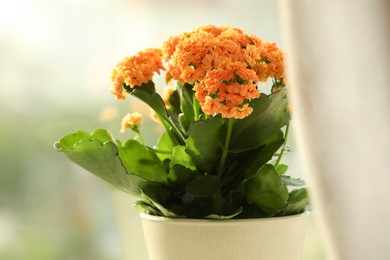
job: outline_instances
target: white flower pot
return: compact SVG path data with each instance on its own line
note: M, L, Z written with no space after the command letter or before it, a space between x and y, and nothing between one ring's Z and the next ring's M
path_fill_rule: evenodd
M173 218L158 217L145 214L141 214L146 244L149 254L150 260L253 260L299 260L303 244L307 224L308 212L298 215L272 218L252 219L228 220L183 219Z

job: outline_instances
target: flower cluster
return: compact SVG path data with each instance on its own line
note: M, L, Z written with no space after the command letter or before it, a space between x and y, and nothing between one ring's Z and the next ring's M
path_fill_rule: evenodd
M223 26L218 27L209 25L200 27L191 32L172 37L165 43L162 49L163 57L168 64L169 72L173 78L181 83L193 84L196 96L204 113L211 115L221 114L223 117L241 119L249 115L252 111L249 105L251 99L260 97L260 93L256 86L258 82L266 82L270 76L283 82L284 74L284 60L282 51L278 49L275 43L263 43L261 39L254 35L248 35L238 28Z
M119 63L113 70L111 75L111 79L114 84L111 90L111 92L115 95L117 99L126 99L127 93L123 88L124 83L125 84L133 89L136 86L140 86L148 82L152 79L155 72L160 74L160 70L165 70L161 60L161 49L156 49L151 48L140 52L136 55L127 57Z
M219 26L207 25L171 38L163 44L162 49L147 49L134 56L127 57L114 68L112 75L113 87L111 91L118 99L124 99L128 93L122 88L124 84L132 88L146 83L152 79L154 73L165 70L162 59L167 63L168 70L166 74L167 81L173 79L178 81L181 85L188 84L192 85L197 99L203 112L208 115L214 116L219 114L225 118L243 119L254 111L250 106L251 100L260 97L260 92L257 86L258 82L266 82L270 77L275 79L279 87L284 86L284 58L283 53L274 43L264 42L255 35L248 35L240 29L228 26ZM169 102L164 100L168 106Z
M120 132L125 132L126 129L130 129L138 133L140 125L143 119L142 115L140 113L136 112L134 113L129 113L122 119L121 128Z
M199 101L203 111L207 114L214 115L220 113L225 118L232 118L241 119L250 114L253 110L246 101L251 101L251 99L260 97L260 93L257 87L257 78L254 71L246 68L244 64L239 62L236 62L208 72L202 81L196 83L194 87L196 97Z

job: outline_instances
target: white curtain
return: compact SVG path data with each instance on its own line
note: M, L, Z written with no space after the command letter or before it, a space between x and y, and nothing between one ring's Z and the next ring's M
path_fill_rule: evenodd
M295 123L298 133L297 137L307 175L316 212L319 217L326 243L327 259L348 260L382 260L389 259L390 240L390 0L329 0L325 1L303 0L280 0L280 6L284 39L287 46L288 69L291 95L296 116Z

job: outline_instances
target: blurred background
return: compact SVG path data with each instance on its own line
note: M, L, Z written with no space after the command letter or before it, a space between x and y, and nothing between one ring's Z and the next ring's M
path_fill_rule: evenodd
M153 144L162 130L147 117L149 110L132 97L125 101L118 101L109 93L111 68L125 56L148 47L160 47L169 36L191 30L203 24L228 24L257 35L265 40L274 41L283 49L277 1L257 0L193 0L189 1L169 0L148 0L144 1L126 0L16 0L10 1L0 0L0 259L27 259L31 260L62 259L125 259L148 260L138 214L132 206L136 199L114 190L98 179L72 163L53 148L53 143L66 133L81 129L91 131L96 128L107 128L119 139L124 140L131 137L131 133L119 134L120 120L127 112L142 111L147 119L142 129L146 143ZM313 213L304 247L303 259L317 260L324 259L321 239ZM290 174L302 177L299 155L293 152L286 155L286 163L290 165ZM294 147L294 131L289 143Z

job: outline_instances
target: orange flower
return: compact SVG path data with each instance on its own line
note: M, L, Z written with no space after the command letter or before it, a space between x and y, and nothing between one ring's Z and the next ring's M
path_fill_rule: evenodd
M160 73L160 70L166 70L162 64L161 58L162 54L160 49L145 49L144 51L140 51L137 55L133 56L128 56L117 65L113 70L111 75L111 79L113 83L111 91L118 99L126 99L127 93L123 88L124 84L132 88L136 87L148 82L152 79L155 72Z
M259 81L264 82L270 77L281 79L284 77L284 59L283 54L278 48L275 43L263 43L261 39L254 35L247 35L240 29L228 26L218 26L207 25L199 27L192 31L178 36L171 37L164 45L162 49L163 57L167 62L173 79L178 80L181 84L186 83L194 84L200 81L204 78L208 71L223 67L228 64L236 62L245 62L249 68L253 69L256 73Z
M220 114L225 118L243 118L249 115L254 110L247 105L251 100L260 96L260 92L257 88L257 77L255 71L246 68L246 64L242 62L236 62L227 65L224 67L210 71L206 75L203 80L194 85L195 96L199 101L203 112L211 115Z
M140 125L143 119L142 115L140 113L136 112L134 113L130 113L125 116L122 120L121 124L121 128L120 132L123 133L127 129L134 130L132 131L138 132L139 130Z
M162 49L164 59L169 62L169 69L173 78L181 83L186 82L192 84L203 79L208 71L222 67L230 63L239 61L244 62L243 47L254 41L241 30L233 27L225 26L215 27L217 26L207 25L198 28L188 33L184 33L179 36L171 37L164 45Z
M162 49L147 49L134 56L127 57L114 68L112 75L113 87L111 91L119 99L126 99L127 93L122 86L126 85L133 88L147 82L152 79L154 73L165 69L162 64L162 59L167 62L168 68L166 75L166 83L170 82L173 78L181 84L187 83L193 85L193 89L204 113L212 115L220 114L227 118L244 118L252 112L250 105L251 100L260 96L260 92L257 88L257 82L265 82L271 77L282 84L272 87L272 91L279 91L284 85L285 74L284 57L282 52L275 43L263 42L258 36L245 34L241 29L225 25L219 26L208 25L199 27L192 31L171 37L163 45ZM169 99L174 90L172 86L164 90L163 98L166 108L170 109Z
M254 45L247 45L244 52L244 57L246 61L250 67L255 67L256 63L257 63L260 61L261 57L261 47L259 48L258 46Z
M192 33L201 32L206 32L211 34L215 36L217 36L221 34L226 28L225 27L227 26L222 26L218 27L213 25L203 25L205 26L201 26L192 31Z
M181 38L180 36L173 36L169 38L168 41L164 42L162 49L163 57L165 61L168 61L174 52L177 44L180 42Z
M263 46L263 51L262 55L264 60L266 60L267 66L267 72L268 76L273 77L277 79L281 79L284 78L285 71L284 68L284 55L282 51L276 46L276 43L272 43L266 42Z
M246 33L245 35L244 31L238 28L227 26L221 26L221 27L223 30L223 32L221 32L221 38L223 38L228 39L234 42L241 47L244 47L253 41L251 39Z

